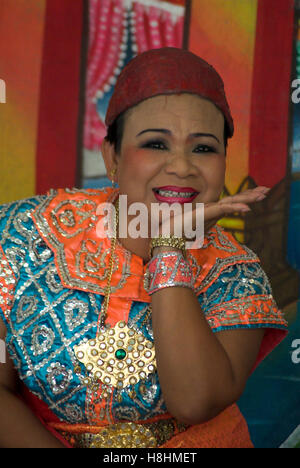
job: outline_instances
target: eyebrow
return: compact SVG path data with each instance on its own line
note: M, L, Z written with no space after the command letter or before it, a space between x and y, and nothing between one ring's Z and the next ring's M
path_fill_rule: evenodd
M165 134L172 135L172 133L170 130L166 129L145 129L137 134L136 137L137 137L147 132L160 132ZM210 133L206 133L199 132L195 133L191 133L188 138L195 137L199 137L206 136L211 137L218 141L218 143L220 143L219 139L214 135Z

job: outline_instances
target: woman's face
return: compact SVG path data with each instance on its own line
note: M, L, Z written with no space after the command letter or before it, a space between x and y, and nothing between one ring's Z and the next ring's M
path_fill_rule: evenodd
M128 204L135 202L143 202L150 209L152 203L164 201L164 197L177 201L174 197L177 191L179 196L180 189L192 188L196 195L192 203L201 202L206 203L218 200L224 186L225 168L225 150L223 138L224 130L224 118L222 113L214 104L207 100L192 94L183 93L179 95L160 95L146 100L126 112L121 150L118 156L114 151L112 145L104 140L102 147L102 152L108 172L114 167L118 167L115 179L120 188L120 194L126 194ZM170 189L171 185L172 193L164 191Z

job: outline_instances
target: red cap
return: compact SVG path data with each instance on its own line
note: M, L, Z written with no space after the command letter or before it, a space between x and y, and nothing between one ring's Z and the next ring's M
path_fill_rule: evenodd
M125 66L118 78L107 110L105 122L107 126L111 125L116 118L123 112L148 98L164 94L193 93L211 101L221 110L228 125L228 137L232 137L234 130L233 121L225 93L223 80L213 67L204 60L187 50L170 47L148 50L138 55Z

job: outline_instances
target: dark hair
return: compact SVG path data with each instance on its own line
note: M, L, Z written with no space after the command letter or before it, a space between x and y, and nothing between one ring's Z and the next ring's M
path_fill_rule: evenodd
M125 118L125 111L118 116L108 128L107 130L107 134L105 138L107 141L114 145L114 149L117 154L120 154L122 140L124 128Z
M107 141L114 145L114 149L117 154L120 154L124 127L125 119L125 115L126 111L121 113L107 129L107 134L105 138ZM224 130L223 139L224 137L225 154L226 154L228 142L228 138L229 130L227 121L225 120Z

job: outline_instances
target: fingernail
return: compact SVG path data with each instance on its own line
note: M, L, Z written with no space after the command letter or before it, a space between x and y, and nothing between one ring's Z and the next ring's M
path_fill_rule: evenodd
M246 212L251 211L251 208L247 207L249 208L241 208L242 213L243 212Z

